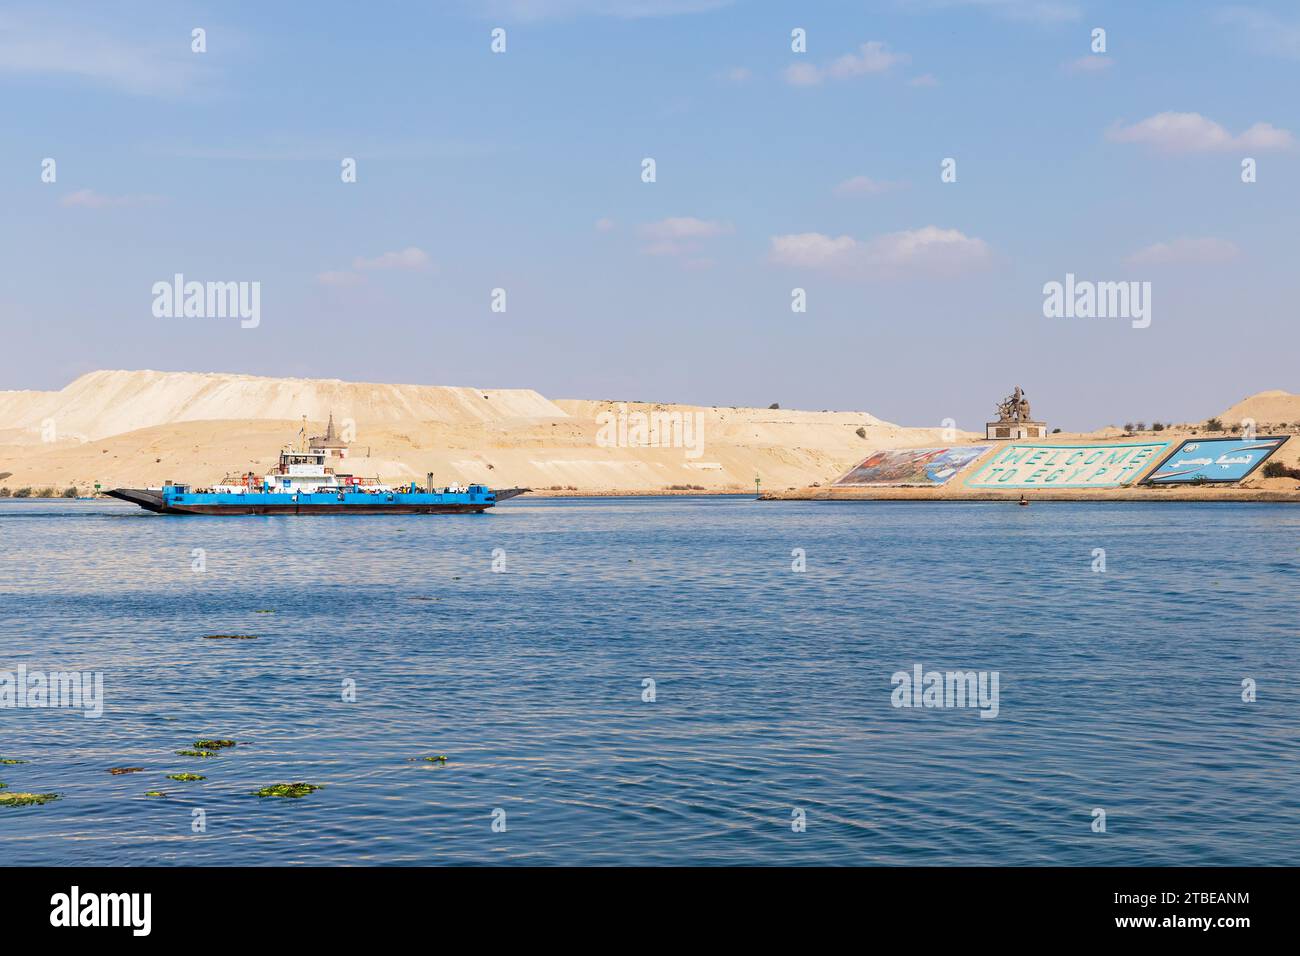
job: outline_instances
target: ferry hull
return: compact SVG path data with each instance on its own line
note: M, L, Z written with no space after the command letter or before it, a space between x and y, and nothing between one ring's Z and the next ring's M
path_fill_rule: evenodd
M465 514L482 513L499 500L496 494L477 495L449 493L443 494L345 494L342 500L332 494L294 496L281 494L218 495L210 494L194 494L174 495L148 489L114 489L106 492L109 496L134 503L154 513L174 515L286 515L395 514ZM510 489L503 493L508 499L527 489Z

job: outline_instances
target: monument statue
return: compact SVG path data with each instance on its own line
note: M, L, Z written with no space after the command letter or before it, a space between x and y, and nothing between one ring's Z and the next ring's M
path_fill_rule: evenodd
M1029 403L1025 394L1021 387L1017 385L1013 394L997 404L1000 422L1023 422L1030 421L1032 417Z

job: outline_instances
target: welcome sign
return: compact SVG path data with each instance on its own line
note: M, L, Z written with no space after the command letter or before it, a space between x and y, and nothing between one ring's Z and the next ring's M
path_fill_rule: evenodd
M1149 484L1164 484L1200 481L1221 482L1239 481L1246 477L1276 451L1286 441L1287 437L1268 437L1251 440L1239 439L1191 439L1184 442L1143 482Z
M969 488L1036 488L1040 487L1091 488L1113 487L1133 482L1170 443L1166 442L1142 442L1075 445L1051 444L1012 444L996 454L965 481Z

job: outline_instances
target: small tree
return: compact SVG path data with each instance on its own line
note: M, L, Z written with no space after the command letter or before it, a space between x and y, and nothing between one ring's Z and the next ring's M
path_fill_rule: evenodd
M75 486L71 486L63 490L62 497L66 499L73 499L78 497L78 490Z
M5 487L0 487L0 498L6 498L11 497L12 492L7 486Z
M39 491L36 496L42 498L52 498L56 497L56 489L48 486Z
M1146 424L1143 422L1139 422L1135 424L1134 429L1136 431L1141 432L1146 430Z
M769 407L770 410L775 410L780 408L779 403L772 403Z
M13 497L18 498L28 498L32 496L32 487L24 487L19 489L14 493Z
M1166 426L1157 421L1152 423L1152 431L1159 432L1165 430Z
M1134 428L1134 424L1131 422L1129 422L1124 424L1123 428L1125 432L1132 432Z
M1224 427L1222 421L1216 417L1207 420L1205 423L1205 429L1209 432L1220 432L1224 431Z

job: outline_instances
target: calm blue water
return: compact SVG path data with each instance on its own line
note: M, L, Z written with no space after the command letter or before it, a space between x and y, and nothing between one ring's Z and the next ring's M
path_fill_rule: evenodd
M0 502L0 669L102 670L107 708L98 721L66 709L0 709L0 756L30 761L0 769L9 789L63 794L45 807L0 808L6 864L514 863L519 864L1300 864L1300 664L1296 604L1300 509L1268 505L1125 504L759 503L743 499L523 500L481 517L164 518L115 503ZM968 709L894 709L890 676L913 666L1000 672L999 717ZM293 780L327 785L303 800L260 800L248 791ZM203 735L247 742L207 761L173 755ZM209 633L254 633L258 641L204 641ZM1092 808L1106 809L1107 833L1091 833ZM198 784L163 779L178 770L207 774ZM1259 700L1243 704L1240 682L1256 679ZM192 809L205 810L207 832L191 833ZM1093 548L1106 548L1106 573L1092 572ZM806 551L807 572L791 572L794 548ZM192 549L206 550L206 572L192 572ZM791 831L792 809L806 812L807 832ZM642 702L642 679L655 680L657 701ZM342 701L343 680L356 681L356 703ZM444 768L407 760L441 752ZM495 808L505 810L506 832L492 832ZM110 777L107 768L126 765L146 772ZM496 548L504 549L505 572L491 571Z

